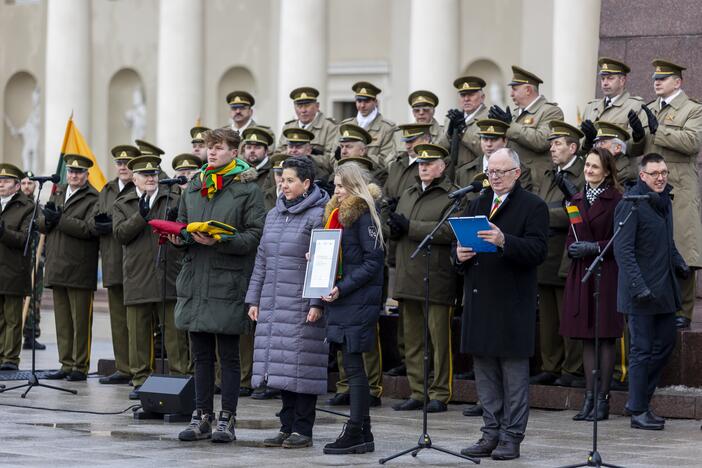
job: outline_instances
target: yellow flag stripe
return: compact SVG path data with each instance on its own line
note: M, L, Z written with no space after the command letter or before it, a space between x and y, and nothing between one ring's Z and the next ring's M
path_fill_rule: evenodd
M80 131L75 124L71 116L68 121L61 148L61 156L68 153L79 154L92 159L93 165L88 172L88 181L96 190L101 191L107 181L100 167L94 154Z

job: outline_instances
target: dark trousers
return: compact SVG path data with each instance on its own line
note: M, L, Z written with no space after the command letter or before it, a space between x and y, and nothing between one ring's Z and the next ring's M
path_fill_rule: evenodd
M362 353L349 353L345 343L342 348L343 361L348 381L350 401L350 423L361 426L365 418L369 418L369 385L367 376L365 370Z
M481 429L486 440L504 440L518 443L523 440L529 414L528 392L529 388L529 358L506 358L473 356L475 379L478 397L483 407L483 415L484 425Z
M312 431L315 419L315 408L317 400L317 395L298 393L285 390L281 390L282 408L280 412L281 432L289 434L295 432L312 438Z
M213 413L214 382L215 376L214 366L216 353L218 349L222 372L222 410L236 414L240 387L239 340L239 335L216 334L201 332L190 332L191 352L195 366L195 382L196 408L206 413Z
M629 366L629 394L626 406L631 412L638 413L649 410L649 404L669 357L675 346L676 334L675 313L668 314L644 315L628 315L628 322L630 341Z

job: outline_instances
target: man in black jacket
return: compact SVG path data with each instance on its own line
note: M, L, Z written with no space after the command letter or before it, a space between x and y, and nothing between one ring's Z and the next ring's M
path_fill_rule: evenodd
M615 212L615 226L623 221L631 211L631 216L624 225L614 244L614 254L619 267L618 286L618 310L628 315L628 326L630 335L629 376L629 392L625 412L631 413L631 428L661 431L666 421L652 413L649 405L663 369L675 345L676 332L675 319L676 311L682 307L678 280L690 277L690 270L675 246L673 235L672 202L669 194L672 188L667 182L668 170L663 156L652 152L642 158L639 165L639 182L626 194L631 195L649 195L649 200L639 202L632 213L632 201L621 201Z
M494 152L489 159L487 173L491 187L470 203L463 216L486 216L490 221L490 230L478 231L478 236L497 247L496 253L477 253L459 244L454 252L458 268L464 275L464 308L462 327L461 351L473 355L477 391L483 407L484 426L480 429L483 434L478 442L462 451L464 455L502 460L514 459L520 457L519 446L524 437L528 418L529 358L534 352L537 286L537 267L546 259L548 248L549 215L547 206L539 197L524 190L517 181L521 174L519 157L515 151L506 148Z

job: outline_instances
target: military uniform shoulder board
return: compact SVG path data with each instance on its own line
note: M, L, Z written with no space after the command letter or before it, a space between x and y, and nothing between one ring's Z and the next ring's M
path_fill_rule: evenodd
M256 124L255 126L261 128L270 129L271 127L267 125L260 124Z
M332 124L336 124L337 123L335 119L331 117L326 117L326 120L332 123Z
M352 117L345 119L340 122L340 123L344 124L342 123L347 123L352 122L355 118L356 117Z
M290 120L285 122L284 125L288 125L293 123L297 121L297 119L292 119Z
M396 125L395 123L387 119L383 118L380 120L386 124L391 125L389 126L395 127Z
M643 98L639 96L630 95L630 97L629 98L634 100L643 102Z
M653 104L658 100L656 99L655 99L651 101L647 103L646 102L646 106L649 106Z
M702 104L702 102L701 102L697 99L696 98L692 98L688 96L688 99L693 102L697 104Z
M558 103L556 102L552 102L546 101L545 104L557 107L558 105Z
M598 98L590 100L587 104L590 105L588 104L593 104L598 102L602 100L602 98Z

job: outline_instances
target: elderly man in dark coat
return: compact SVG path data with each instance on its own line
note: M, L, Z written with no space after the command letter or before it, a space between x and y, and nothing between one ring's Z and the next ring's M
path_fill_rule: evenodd
M491 186L467 207L463 216L487 216L490 221L490 230L477 232L479 237L497 246L497 253L477 253L459 244L455 251L455 260L458 268L464 275L464 306L461 351L473 355L478 396L483 406L484 425L481 429L483 434L479 442L461 451L464 455L505 460L520 457L519 446L524 437L528 418L529 358L534 353L537 286L537 267L546 259L549 221L548 206L535 195L524 190L517 181L521 173L519 157L512 149L500 149L490 157L487 172Z
M631 340L630 351L629 395L625 408L631 415L631 428L659 430L664 428L665 420L652 413L649 404L668 358L674 347L676 335L675 316L681 305L678 277L684 279L690 276L690 270L677 249L673 237L673 217L670 193L672 186L667 183L668 170L662 155L654 153L643 156L640 164L639 181L626 195L654 195L648 201L639 203L615 240L614 253L619 267L618 284L618 310L628 315L628 326ZM615 224L622 222L631 210L632 202L625 201L619 204L615 212Z

